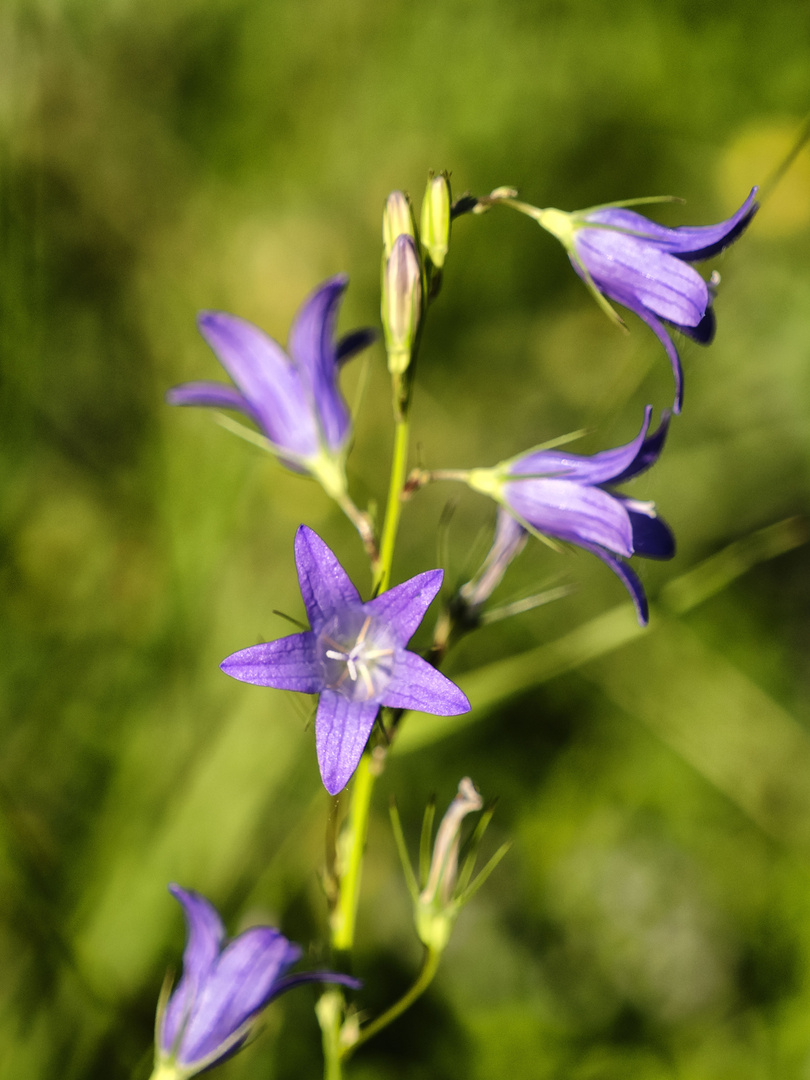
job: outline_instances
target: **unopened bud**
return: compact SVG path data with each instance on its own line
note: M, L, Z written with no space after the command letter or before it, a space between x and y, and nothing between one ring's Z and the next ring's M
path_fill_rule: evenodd
M421 266L415 242L412 236L403 233L397 237L383 266L381 312L389 370L394 375L402 375L408 368L421 317L422 295Z
M442 268L448 250L450 231L450 217L451 201L450 186L446 175L442 174L431 178L428 183L421 209L421 240L424 248L427 252L433 265L438 269Z
M416 240L416 231L414 217L409 198L404 192L394 191L387 198L383 214L383 260L389 259L398 236L405 235Z

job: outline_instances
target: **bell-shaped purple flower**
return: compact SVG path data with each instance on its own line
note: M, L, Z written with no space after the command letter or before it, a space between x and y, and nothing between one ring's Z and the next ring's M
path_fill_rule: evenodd
M426 571L365 603L332 551L314 531L301 524L295 537L295 558L300 587L311 629L236 652L220 665L230 676L253 684L320 695L315 724L317 754L323 783L331 795L344 788L357 766L381 705L442 715L457 715L470 709L466 696L433 666L405 648L442 584L443 570Z
M758 208L755 186L738 211L725 221L710 226L666 228L623 206L604 206L569 214L553 209L536 211L534 215L540 224L558 237L567 249L574 269L598 295L627 307L648 324L664 346L672 366L676 387L674 411L680 412L683 393L682 369L677 349L665 325L669 324L700 344L710 344L715 332L712 288L690 264L711 258L735 241L749 224ZM617 318L605 301L600 302Z
M335 327L339 306L348 279L341 274L322 283L304 302L293 321L286 351L275 341L251 323L230 314L204 311L197 321L202 334L234 382L235 387L213 382L190 382L171 389L166 396L170 404L207 406L240 411L256 424L282 462L293 469L313 473L328 489L344 486L343 463L350 434L350 414L338 386L340 364L375 339L373 330L358 330L336 342Z
M328 972L311 972L288 975L287 970L300 959L301 949L275 929L267 926L253 926L231 941L227 941L222 922L215 908L201 894L170 884L170 891L183 906L187 927L182 976L158 1017L156 1055L159 1062L155 1075L183 1078L192 1076L218 1063L238 1050L250 1035L259 1014L271 1000L292 987L310 981L339 983L356 989L361 984L349 976Z
M571 454L555 449L535 450L490 469L475 469L469 475L469 485L497 499L522 526L533 533L571 543L596 554L619 576L633 599L641 625L648 622L648 606L643 588L636 574L624 561L634 555L659 559L670 559L675 552L674 539L667 525L657 517L653 503L636 501L611 489L615 486L634 477L654 464L661 452L668 429L669 416L665 412L658 430L648 435L652 409L647 407L643 424L636 438L624 446L589 456Z

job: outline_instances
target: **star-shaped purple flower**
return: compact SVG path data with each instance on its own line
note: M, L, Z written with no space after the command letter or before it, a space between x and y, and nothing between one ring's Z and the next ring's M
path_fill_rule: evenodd
M357 766L381 705L442 715L457 715L470 710L469 702L460 689L426 661L405 647L424 617L425 612L442 585L443 570L426 571L365 603L332 551L314 531L301 524L295 537L295 556L299 582L311 630L248 648L229 656L220 667L232 677L254 684L321 695L316 716L316 748L323 783L331 795L343 789Z
M197 321L202 334L233 381L236 387L209 381L182 384L167 393L169 404L206 406L239 411L252 420L265 435L283 463L297 470L318 474L318 464L326 460L342 460L350 433L350 415L337 383L341 363L369 344L376 337L372 330L358 330L335 342L335 327L340 302L349 279L340 274L322 283L304 302L293 321L286 350L254 325L231 314L204 311Z
M668 429L669 416L665 413L657 432L647 435L653 409L647 407L643 424L636 438L624 446L585 457L550 449L531 451L492 469L473 470L469 477L471 486L498 499L520 524L532 532L574 544L596 554L619 576L633 599L641 625L648 622L648 605L642 585L634 572L623 560L635 555L659 559L672 558L675 550L674 539L667 525L657 517L654 504L635 500L612 490L613 486L633 478L654 464L661 452Z
M275 929L267 926L253 926L228 943L219 914L206 898L196 892L170 885L169 889L183 907L187 925L187 938L183 958L183 974L157 1021L157 1054L159 1067L162 1063L176 1077L190 1077L218 1063L238 1050L249 1036L259 1014L270 1001L292 987L308 981L332 982L358 989L360 982L348 976L329 972L314 972L286 975L287 970L300 959L301 949Z
M651 221L640 214L622 207L603 207L570 215L568 239L563 239L576 272L604 296L630 309L649 325L664 346L672 366L676 387L674 412L681 410L683 377L678 351L664 324L668 323L700 344L710 344L715 332L712 288L690 264L709 259L727 247L741 235L758 209L755 187L735 214L725 221L709 226L668 228Z

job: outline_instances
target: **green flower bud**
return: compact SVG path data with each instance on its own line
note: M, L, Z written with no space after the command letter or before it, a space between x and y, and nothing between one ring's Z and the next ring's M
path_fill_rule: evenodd
M422 312L422 276L420 262L415 242L412 236L402 232L394 242L392 248L383 265L381 312L389 371L396 376L402 375L408 368L417 335Z
M424 248L427 252L434 267L441 270L448 250L450 231L450 218L451 200L450 187L446 174L442 174L429 180L421 208L421 239Z
M395 243L399 236L406 235L416 241L416 226L409 198L406 194L400 191L394 191L387 198L383 214L383 258L385 262L390 256Z

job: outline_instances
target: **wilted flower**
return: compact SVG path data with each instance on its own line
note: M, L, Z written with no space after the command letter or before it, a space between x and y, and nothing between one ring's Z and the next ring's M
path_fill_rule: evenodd
M640 624L648 622L647 601L641 584L634 572L623 560L635 555L666 560L674 555L674 539L667 525L657 517L654 504L635 500L610 489L639 474L654 464L660 454L666 437L669 417L665 412L657 432L647 435L653 409L647 407L643 424L638 436L625 446L588 456L575 455L552 449L539 449L519 456L492 468L472 470L466 477L470 486L498 500L520 524L534 533L572 543L596 554L620 577L634 601Z
M486 810L467 845L466 855L460 864L461 830L465 816L483 809L483 800L470 778L466 777L459 782L458 790L438 827L431 856L430 851L434 804L429 805L424 818L422 841L420 845L420 883L416 878L410 863L401 824L396 806L392 804L391 818L398 849L413 902L417 934L435 962L446 946L460 910L482 885L509 848L505 843L486 864L474 881L470 881L473 872L479 845L493 813L493 806Z
M292 323L287 350L248 321L226 313L206 312L198 317L200 331L236 385L232 387L214 382L191 382L171 389L166 396L170 404L210 406L242 412L258 426L281 461L292 469L313 474L334 498L346 489L344 461L350 434L350 415L337 383L341 363L373 341L372 330L358 330L335 342L335 331L338 309L348 279L340 274L322 283L303 304Z
M239 680L263 686L321 694L316 717L316 748L323 783L330 794L336 794L345 786L357 766L381 705L442 715L456 715L470 710L466 695L425 660L405 648L440 587L443 576L441 569L424 572L365 603L331 550L315 532L301 524L295 537L295 557L299 582L311 630L242 650L228 657L221 666L226 673Z
M301 956L301 947L289 941L276 929L266 926L253 926L231 941L226 941L223 924L215 908L200 894L171 884L170 891L183 906L187 925L182 976L164 1007L159 1007L156 1029L156 1068L154 1076L183 1080L215 1065L238 1050L250 1036L260 1013L270 1001L292 987L310 981L340 983L355 989L361 984L349 976L328 972L312 972L287 975L288 970Z
M745 230L758 208L755 187L738 211L727 220L711 226L666 228L619 204L597 207L569 214L555 209L534 210L532 216L563 243L573 266L614 318L618 318L601 297L605 297L630 309L649 325L665 348L671 362L676 384L674 411L679 413L682 402L682 371L678 351L663 323L668 323L702 345L712 342L715 330L712 288L690 264L709 259L731 244Z
M459 589L459 600L464 605L468 618L473 618L500 583L509 565L524 548L528 535L526 531L508 512L498 507L495 531L492 546L476 576Z

